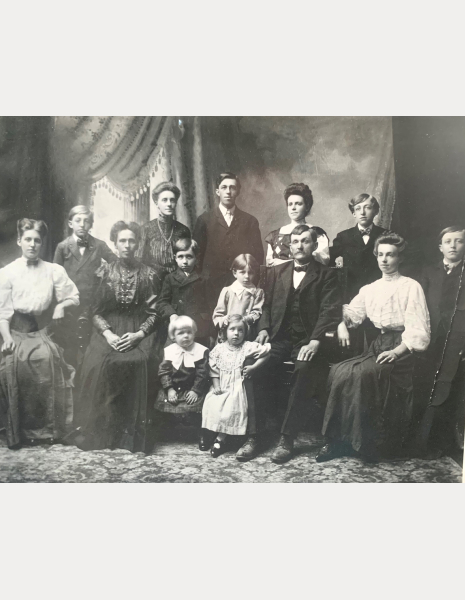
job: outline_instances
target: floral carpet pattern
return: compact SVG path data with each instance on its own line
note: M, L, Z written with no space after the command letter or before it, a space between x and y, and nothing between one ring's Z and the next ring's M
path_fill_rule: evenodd
M273 443L268 444L263 453L250 462L242 463L236 461L233 448L214 460L208 452L199 452L195 442L195 435L191 434L157 443L151 455L120 450L82 451L76 447L63 445L25 447L14 452L0 445L0 482L95 483L160 483L328 483L422 483L426 482L443 483L460 483L462 479L462 468L449 457L433 460L412 459L400 461L388 461L377 464L368 464L357 458L341 458L325 463L316 463L315 456L323 442L320 438L306 434L300 435L296 443L296 456L285 465L275 465L269 460L273 450Z

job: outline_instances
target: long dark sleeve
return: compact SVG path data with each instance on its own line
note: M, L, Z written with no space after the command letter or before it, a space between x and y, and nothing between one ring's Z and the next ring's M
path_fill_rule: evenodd
M200 271L203 269L203 263L205 255L207 244L207 225L205 219L202 214L197 220L194 229L192 237L197 243L199 247L198 260L198 267Z
M203 358L195 363L196 369L196 374L194 382L191 390L199 395L203 395L206 391L208 385L209 377L209 369L208 364L209 350L206 350Z
M342 319L342 304L337 275L334 271L328 270L325 274L325 278L322 289L320 299L320 306L318 319L309 340L323 340L326 332L335 330Z
M271 305L273 297L275 281L275 268L268 268L267 273L265 289L265 297L263 306L262 310L262 314L258 324L258 329L259 331L267 329L269 333L271 330Z
M250 237L253 251L251 253L257 261L259 265L264 265L264 252L258 221L255 219L251 226Z
M164 279L161 292L159 298L157 302L157 308L160 315L164 318L169 318L173 314L177 314L171 303L173 295L172 287L171 283L171 279L168 274Z
M337 235L333 241L333 245L329 247L330 257L330 266L335 266L335 261L339 256L343 256L343 248L342 241L338 233Z
M64 262L63 249L61 245L59 244L56 248L54 256L53 262L62 266L64 266Z
M166 390L173 386L172 375L173 377L173 363L169 360L163 360L160 365L158 370L158 374L162 387Z
M109 263L114 262L117 258L116 254L113 252L105 242L102 242L102 257L105 261Z

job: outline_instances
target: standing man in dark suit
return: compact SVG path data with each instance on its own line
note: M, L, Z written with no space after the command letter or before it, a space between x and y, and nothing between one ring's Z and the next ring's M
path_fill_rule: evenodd
M68 219L68 226L74 233L58 244L54 257L54 262L64 267L69 277L77 286L80 296L80 304L67 323L66 338L63 342L65 349L65 357L73 366L77 366L79 349L78 330L78 317L89 309L93 291L94 273L101 265L102 259L109 263L114 261L117 257L104 241L95 238L88 233L93 225L93 214L87 206L77 205L71 209Z
M465 388L463 359L465 355L465 277L464 268L465 246L465 228L457 226L453 226L442 230L439 236L439 248L444 257L438 264L425 268L420 281L424 290L431 321L431 341L427 357L424 379L429 381L431 391L428 405L421 423L419 436L420 449L422 453L429 451L436 455L463 449L463 438L465 422Z
M381 277L381 275L374 252L374 241L387 230L374 224L374 219L379 212L379 203L375 197L367 193L363 193L351 199L348 206L356 222L355 227L339 232L330 248L330 266L342 266L346 271L346 277L347 285L343 299L344 303L349 303L358 293L360 288L373 282ZM362 326L351 332L351 345L355 354L361 354L364 349L364 333L367 339L367 344L371 343L377 335L371 322L367 319Z
M296 435L308 419L317 400L323 396L329 367L324 348L325 333L335 330L342 317L340 294L336 272L315 261L312 253L317 249L317 232L305 223L295 227L291 234L291 253L294 260L271 268L267 272L267 278L263 311L259 324L258 342L263 343L271 342L270 358L262 377L269 377L269 369L288 360L296 361L287 408L278 445L273 454L272 461L276 463L284 463L293 456L293 446Z
M264 261L264 252L257 218L239 209L236 205L236 201L241 189L239 178L233 173L227 172L219 175L216 184L216 194L219 199L219 203L215 205L213 209L204 213L198 217L193 233L193 237L199 245L199 258L198 263L203 275L209 280L208 287L209 296L208 300L212 311L216 305L221 289L233 282L233 276L230 269L235 258L240 254L251 254L261 266Z

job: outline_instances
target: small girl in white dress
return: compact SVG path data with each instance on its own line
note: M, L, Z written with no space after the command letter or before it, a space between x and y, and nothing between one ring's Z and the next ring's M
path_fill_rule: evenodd
M264 300L264 293L262 289L256 287L254 281L258 280L259 272L259 265L253 256L249 254L241 254L235 258L231 268L236 281L231 285L222 289L215 309L212 317L214 324L220 329L219 342L223 341L222 330L228 323L228 315L240 315L244 317L244 321L248 327L248 332L247 339L252 340L257 336L255 325L261 317Z
M267 361L270 349L270 344L261 345L255 342L244 341L247 334L247 325L242 315L230 315L226 331L226 342L216 345L209 355L210 376L212 380L212 386L205 399L202 412L202 428L218 433L216 439L211 449L211 455L216 458L223 452L227 435L245 435L247 431L248 411L247 395L244 384L244 378L251 378L254 372ZM257 359L253 365L244 366L244 362L248 356Z

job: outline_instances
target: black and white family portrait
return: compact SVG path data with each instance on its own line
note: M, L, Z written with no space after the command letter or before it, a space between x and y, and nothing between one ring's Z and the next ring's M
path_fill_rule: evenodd
M105 483L214 483L461 482L465 423L465 205L463 201L463 154L457 150L465 136L465 117L329 117L61 116L57 117L0 117L0 482Z

